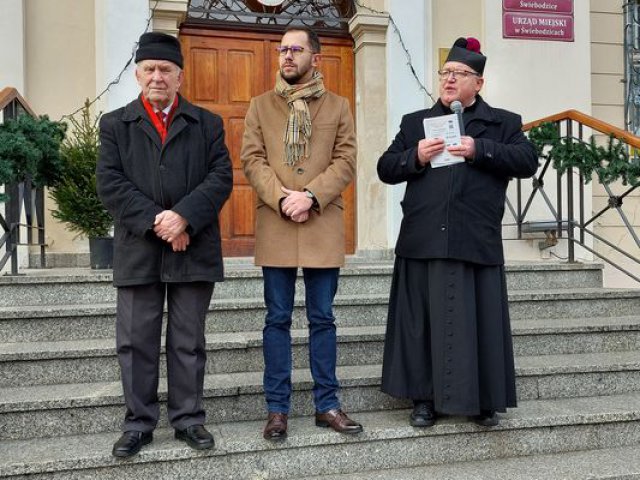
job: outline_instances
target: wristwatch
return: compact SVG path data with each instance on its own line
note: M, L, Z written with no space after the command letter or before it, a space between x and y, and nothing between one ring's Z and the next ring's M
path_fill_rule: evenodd
M308 190L304 190L305 193L308 198L312 199L312 208L318 208L318 204L317 199L314 194L310 191Z

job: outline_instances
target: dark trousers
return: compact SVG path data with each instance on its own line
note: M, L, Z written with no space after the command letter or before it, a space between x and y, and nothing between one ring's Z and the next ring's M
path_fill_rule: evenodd
M263 330L263 350L265 366L264 377L264 386L268 412L289 413L291 388L292 353L290 329L291 328L297 268L285 268L263 267L265 304L267 308L265 326ZM335 318L332 311L333 300L337 291L339 268L303 268L306 295L305 300L307 318L309 323L309 359L311 372L314 382L313 393L316 410L323 413L332 409L339 408L337 393L339 386L336 376L336 358L337 354Z
M166 342L168 396L167 408L170 424L176 429L183 429L191 425L204 424L205 416L202 399L206 357L204 329L205 318L213 291L214 284L206 282L162 283L118 288L117 305L116 343L126 407L123 430L152 431L159 421L158 387L160 350L164 301L166 295L168 315Z

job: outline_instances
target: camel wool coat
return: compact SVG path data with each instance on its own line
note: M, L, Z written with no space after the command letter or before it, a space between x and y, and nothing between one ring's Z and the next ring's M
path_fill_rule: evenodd
M255 264L261 266L326 268L339 267L344 264L345 244L343 216L344 206L341 194L354 177L356 161L356 140L353 121L347 100L328 91L318 99L312 99L308 102L312 123L309 157L303 158L293 167L285 163L284 135L289 115L289 108L285 99L272 90L252 99L246 116L241 157L244 172L251 186L257 191ZM280 201L287 196L281 191L281 186L293 190L313 192L319 206L311 209L309 219L303 223L294 222L280 212Z

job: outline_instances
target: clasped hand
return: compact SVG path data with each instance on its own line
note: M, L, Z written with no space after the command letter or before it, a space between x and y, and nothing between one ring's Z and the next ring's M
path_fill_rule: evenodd
M433 138L431 139L423 139L419 141L417 149L418 161L421 166L424 166L428 163L437 155L444 151L445 147L444 139L440 138ZM445 148L453 155L460 156L469 159L473 159L475 155L475 142L473 138L468 136L462 136L460 145L453 145Z
M298 223L302 223L308 220L309 216L309 212L313 204L313 200L307 196L306 192L291 190L281 186L281 190L287 195L281 203L281 212L293 221Z
M163 240L171 244L173 251L185 251L190 242L190 236L185 231L188 224L185 218L171 210L164 210L155 216L154 227L154 231L157 236Z

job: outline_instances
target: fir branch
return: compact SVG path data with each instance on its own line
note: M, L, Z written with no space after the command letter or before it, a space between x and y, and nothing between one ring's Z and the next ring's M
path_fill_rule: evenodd
M621 181L623 185L629 185L636 186L640 184L640 160L636 157L630 159L627 149L628 145L611 135L605 147L597 144L594 135L586 142L572 137L560 136L556 123L546 122L531 129L529 133L529 140L533 143L540 158L551 160L555 169L563 174L570 168L576 168L582 175L586 185L592 180L593 174L596 174L600 183L605 184Z

